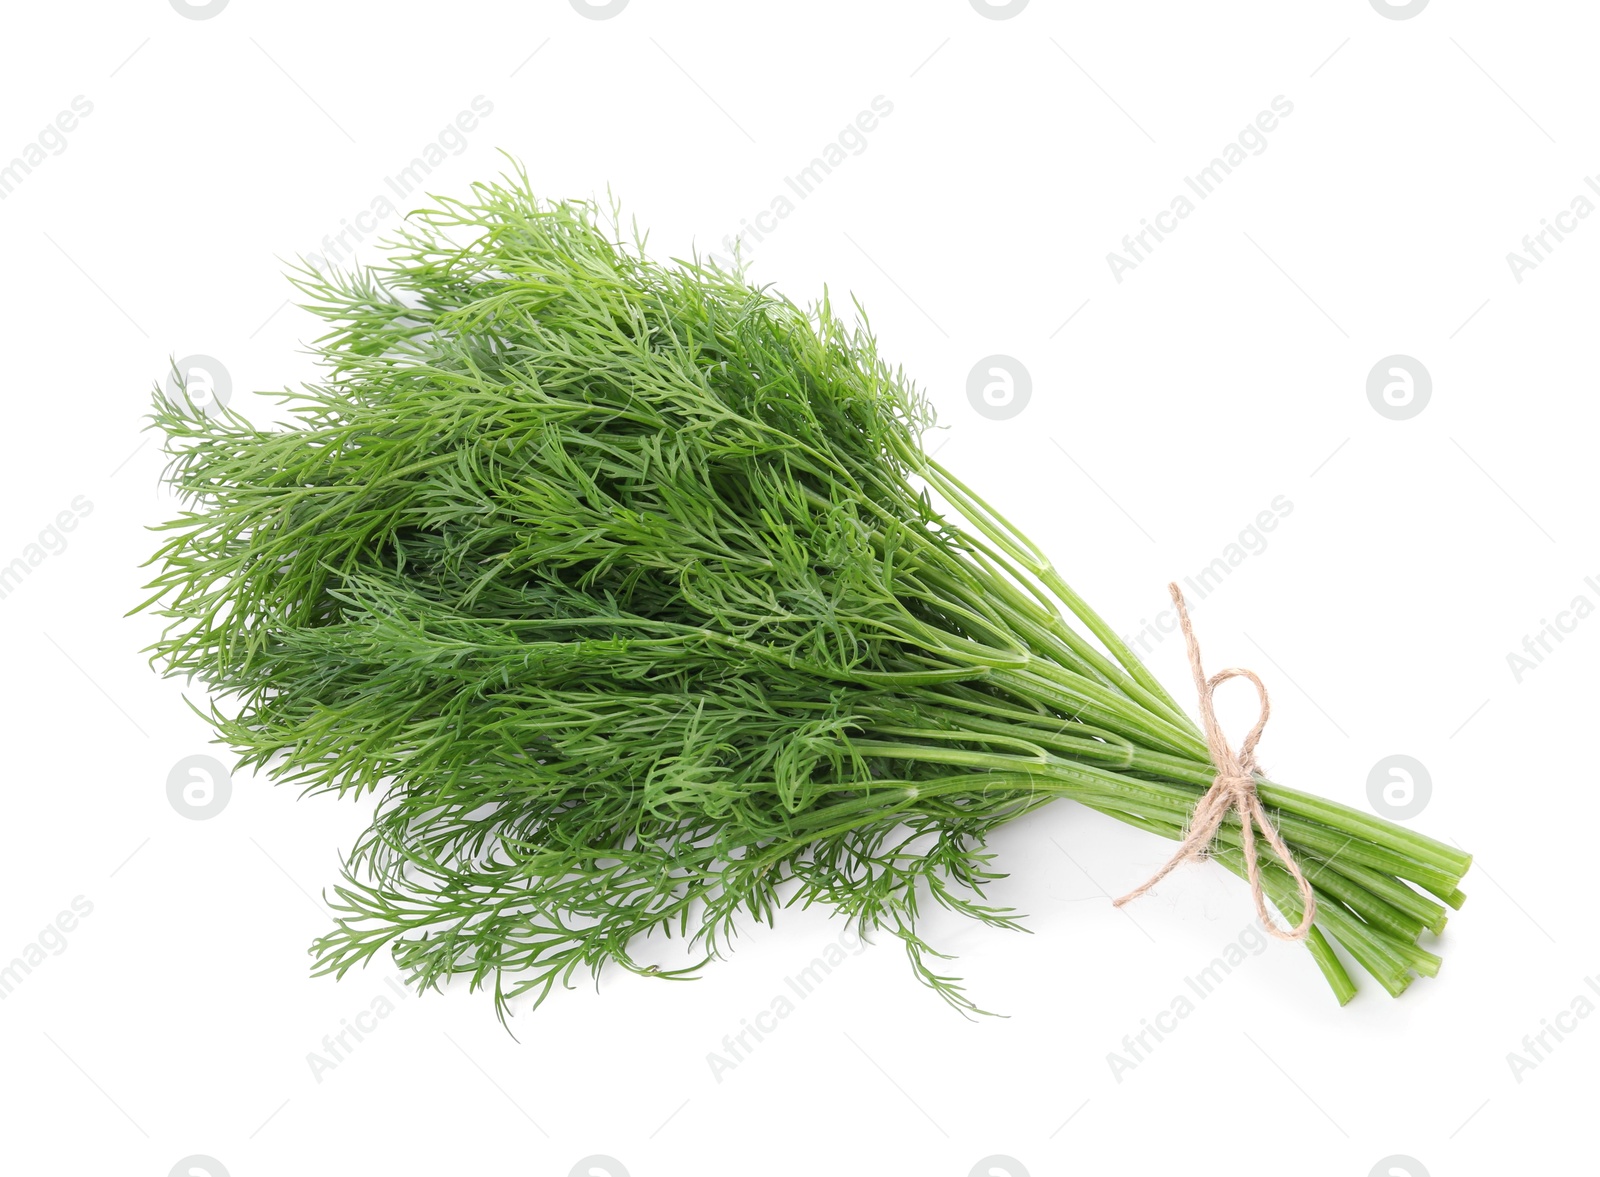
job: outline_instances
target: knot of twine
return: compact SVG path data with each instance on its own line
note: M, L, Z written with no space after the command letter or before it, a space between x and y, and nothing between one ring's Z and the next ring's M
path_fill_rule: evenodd
M1172 858L1142 885L1113 902L1117 907L1143 896L1181 863L1203 856L1230 811L1238 810L1247 878L1259 917L1267 933L1281 940L1301 941L1308 935L1315 917L1315 898L1311 887L1261 803L1255 784L1255 749L1271 711L1267 690L1258 676L1248 669L1227 668L1207 678L1202 667L1200 651L1179 586L1172 582L1168 587L1178 613L1198 698L1203 729L1216 777L1194 809L1186 835ZM1304 912L1298 925L1290 930L1281 929L1266 909L1255 835L1257 827L1297 884ZM1236 752L1228 743L1215 714L1214 699L1217 686L1233 678L1245 678L1255 685L1260 704L1258 719Z

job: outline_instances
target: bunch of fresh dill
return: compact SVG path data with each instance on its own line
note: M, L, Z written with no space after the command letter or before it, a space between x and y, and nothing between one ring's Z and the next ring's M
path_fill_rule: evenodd
M170 621L153 652L169 674L196 677L214 693L209 719L242 761L309 790L380 794L375 819L347 858L336 927L313 946L318 971L340 974L386 948L415 984L432 987L459 973L493 990L498 1008L610 963L651 975L686 976L724 950L740 919L771 921L781 906L818 903L903 941L916 974L960 1008L976 1009L917 929L928 901L1001 927L1015 919L981 895L993 872L984 839L995 827L1063 795L1153 833L1176 839L1215 772L1196 726L1033 545L920 447L930 410L863 328L846 327L826 301L809 311L712 266L657 262L589 202L539 203L521 171L413 216L382 268L295 278L330 330L317 342L325 378L295 395L293 427L269 430L158 392L154 422L168 436L169 479L189 509L165 525L149 607ZM1394 995L1440 963L1417 939L1442 928L1470 859L1459 850L1342 806L1263 781L1259 793L1316 892L1317 918L1306 945L1342 1003L1355 988L1329 937ZM668 972L635 961L643 936L687 934L704 957ZM1267 855L1264 889L1292 920L1302 911L1284 864ZM1239 821L1229 818L1211 857L1242 873Z

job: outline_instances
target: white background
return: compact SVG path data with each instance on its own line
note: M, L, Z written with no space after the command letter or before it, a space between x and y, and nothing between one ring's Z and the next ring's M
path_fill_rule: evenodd
M1600 620L1587 619L1519 683L1506 657L1600 576L1592 519L1596 380L1592 343L1600 216L1583 223L1519 284L1505 258L1600 173L1591 6L1436 2L1411 20L1384 19L1370 4L1030 4L1011 20L986 19L966 0L783 4L635 0L613 20L584 19L569 3L234 3L205 21L147 0L8 7L0 95L0 162L19 152L80 94L94 109L0 204L6 360L0 564L20 556L78 495L93 509L0 605L6 755L0 963L22 953L78 895L94 909L0 1004L0 1172L166 1175L182 1156L212 1175L497 1172L564 1177L582 1156L614 1157L598 1174L967 1174L988 1155L993 1173L1146 1172L1360 1174L1395 1154L1393 1173L1478 1174L1555 1169L1593 1116L1600 1018L1587 1019L1519 1082L1506 1061L1600 971L1588 866L1599 809L1586 741L1593 726ZM123 613L139 600L150 525L173 511L142 416L170 358L207 353L231 372L236 406L267 419L268 392L308 378L312 317L288 305L281 260L315 250L480 94L494 110L427 182L453 193L516 155L549 197L617 193L663 255L717 247L880 94L894 111L755 251L754 277L798 298L859 296L890 355L928 391L946 427L939 456L1013 516L1124 634L1165 606L1164 584L1213 560L1278 495L1294 510L1194 613L1211 666L1253 666L1275 692L1262 758L1279 779L1366 807L1368 770L1394 752L1422 761L1434 791L1416 826L1476 852L1467 905L1443 937L1444 973L1392 1001L1371 982L1341 1011L1302 949L1277 944L1242 967L1139 1067L1115 1080L1105 1058L1248 925L1248 894L1219 867L1189 866L1124 914L1105 900L1144 879L1172 847L1064 802L1013 825L993 844L1010 876L993 894L1029 913L1030 936L932 918L929 931L995 1018L966 1022L915 983L892 944L852 957L719 1084L705 1060L841 930L820 913L789 913L691 985L608 976L500 1029L483 994L413 995L318 1083L306 1056L384 990L384 971L312 981L305 948L329 921L317 898L363 821L362 807L238 776L221 815L188 821L167 802L168 770L208 746L208 730L140 655L155 625ZM1281 94L1293 115L1120 284L1105 259ZM1432 401L1410 421L1387 420L1366 399L1367 372L1391 353L1413 355L1432 373ZM1031 372L1032 400L1011 420L984 419L965 396L969 369L999 352ZM1168 637L1149 661L1188 702L1180 643Z

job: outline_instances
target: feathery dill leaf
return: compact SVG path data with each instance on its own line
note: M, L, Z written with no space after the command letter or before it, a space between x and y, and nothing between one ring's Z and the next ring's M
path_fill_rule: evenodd
M167 437L169 480L187 507L161 531L148 607L169 621L152 653L168 674L197 678L215 695L207 716L241 762L308 791L379 794L375 818L348 855L333 903L338 923L313 946L317 971L341 975L383 950L422 988L462 975L493 992L498 1011L610 964L649 975L686 977L726 950L742 920L772 922L781 906L819 904L904 942L914 973L961 1010L978 1009L918 929L927 902L1003 928L1018 917L983 897L996 872L984 844L994 828L1062 795L1165 837L1178 837L1212 773L1196 726L1030 542L920 447L933 415L905 375L882 360L867 327L846 325L825 298L810 310L700 261L655 262L592 202L539 202L520 171L412 216L384 265L341 274L300 268L294 280L329 330L315 345L325 376L292 395L293 425L271 431L158 390L153 422ZM1319 919L1307 946L1342 1002L1355 988L1322 929L1392 993L1438 967L1417 936L1443 927L1444 903L1458 907L1467 856L1415 833L1278 785L1261 788L1294 853L1317 859ZM638 944L656 934L688 937L697 953L674 971L638 962ZM1294 888L1269 856L1268 894L1294 916ZM1224 829L1213 857L1239 871L1237 820Z

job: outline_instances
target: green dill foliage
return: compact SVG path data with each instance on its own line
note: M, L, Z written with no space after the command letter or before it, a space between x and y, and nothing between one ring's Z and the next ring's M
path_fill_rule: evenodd
M308 306L330 325L317 344L323 379L291 395L292 425L274 430L158 392L154 421L167 438L170 482L186 507L162 532L149 608L169 622L153 653L169 674L197 679L214 695L207 717L245 764L305 790L378 795L376 811L333 892L337 924L312 947L317 971L341 975L383 950L422 988L462 975L493 992L498 1009L607 966L683 978L726 950L742 921L772 922L781 907L817 904L905 943L915 973L960 1009L977 1009L918 928L929 903L1005 928L1017 919L982 894L996 873L984 841L999 826L1061 796L1173 839L1213 776L1198 728L1034 546L920 447L932 413L910 383L824 301L809 311L713 266L658 261L591 202L540 203L520 172L413 215L381 267L340 274L296 272ZM1318 919L1307 946L1341 1002L1355 989L1333 942L1393 994L1440 963L1417 940L1442 928L1470 859L1453 847L1305 793L1263 782L1260 793L1317 890ZM655 933L692 941L681 970L640 963L640 944ZM1300 911L1288 873L1267 855L1266 892L1292 920ZM1237 817L1225 824L1211 857L1242 872Z

